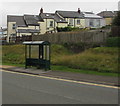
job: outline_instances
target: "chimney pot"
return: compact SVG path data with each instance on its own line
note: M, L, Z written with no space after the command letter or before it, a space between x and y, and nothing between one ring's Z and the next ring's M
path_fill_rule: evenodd
M78 8L78 12L80 15L81 10L80 12L80 8Z
M41 8L40 11L40 13L43 13L43 8Z

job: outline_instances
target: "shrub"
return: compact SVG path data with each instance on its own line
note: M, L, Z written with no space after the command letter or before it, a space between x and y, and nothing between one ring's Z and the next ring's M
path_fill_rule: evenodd
M59 32L63 32L76 31L80 31L89 30L85 28L73 27L69 26L67 27L57 27L57 31Z
M106 41L106 46L111 47L120 47L120 42L119 44L120 38L120 37L109 37Z
M118 10L117 15L114 19L112 23L113 26L120 26L120 10L119 12Z
M102 47L97 47L97 50L96 48L92 48L82 53L71 55L66 55L59 57L58 57L53 61L51 62L54 64L56 64L71 67L69 68L74 68L88 70L92 70L102 72L118 72L118 48L110 48L104 47L100 48ZM114 49L114 51L111 50Z

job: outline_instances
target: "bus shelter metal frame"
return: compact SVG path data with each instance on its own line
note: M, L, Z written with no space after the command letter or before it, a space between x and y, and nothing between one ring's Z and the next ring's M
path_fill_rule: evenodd
M35 66L39 68L44 68L46 70L50 70L50 43L47 41L27 41L22 43L25 45L25 68L27 69L28 66ZM38 50L38 58L32 58L31 55L31 45L38 45L39 49ZM27 47L29 49L27 54ZM49 54L48 52L49 50ZM27 55L28 53L28 57Z

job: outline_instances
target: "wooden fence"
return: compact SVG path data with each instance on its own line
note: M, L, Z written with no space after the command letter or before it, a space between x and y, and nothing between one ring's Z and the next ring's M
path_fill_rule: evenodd
M81 43L79 42L88 43L104 43L106 39L108 36L108 32L104 31L88 31L90 32L84 31L85 32L81 31L83 32L62 32L49 34L39 35L34 35L32 38L33 41L39 41L41 40L48 41L52 43L62 44L63 43Z
M112 26L111 31L111 35L115 37L120 37L120 26Z
M11 38L11 42L20 43L24 42L25 41L31 41L32 40L32 36L24 35L23 36L19 36L13 37Z

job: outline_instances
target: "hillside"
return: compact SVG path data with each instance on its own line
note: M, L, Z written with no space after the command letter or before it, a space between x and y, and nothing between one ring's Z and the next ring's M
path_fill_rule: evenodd
M90 70L102 72L118 72L118 48L114 47L103 47L91 48L81 53L78 53L76 54L72 52L66 48L64 46L60 45L53 44L51 48L51 61L53 65L57 65L68 66L66 67L77 69ZM2 55L3 63L20 64L24 64L25 60L24 59L24 45L4 45L2 48ZM34 53L36 51L35 49Z

